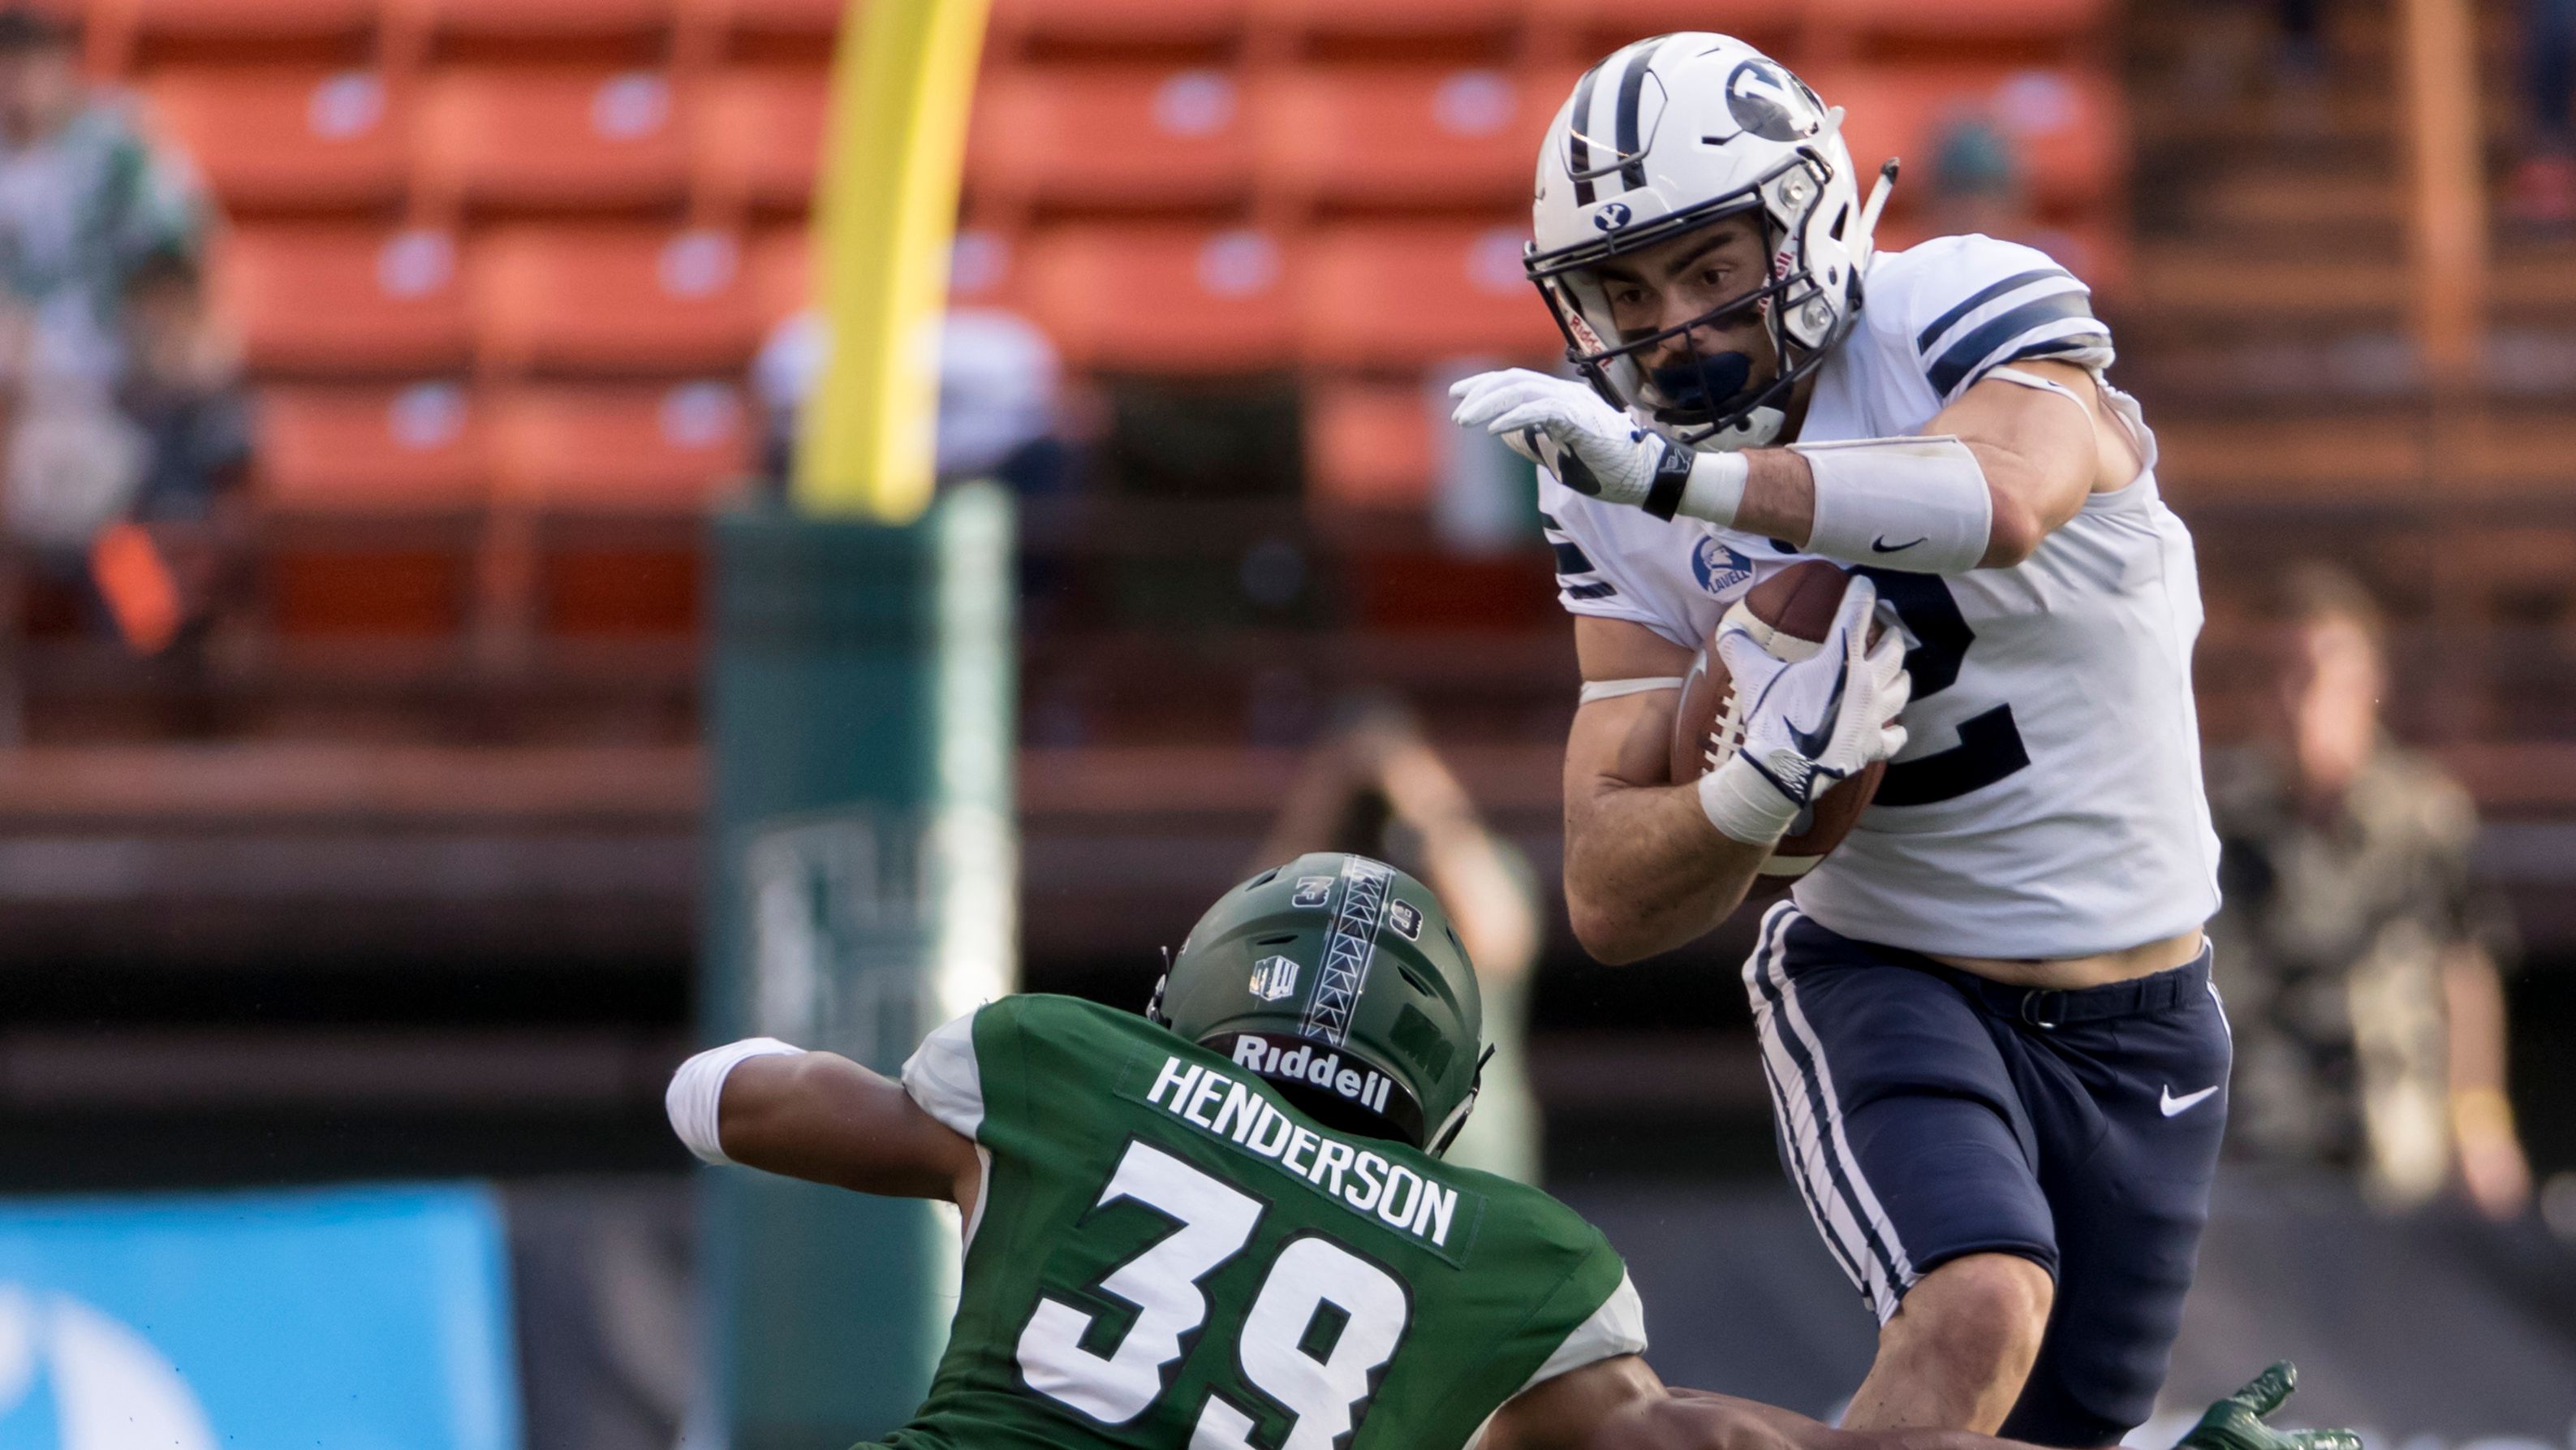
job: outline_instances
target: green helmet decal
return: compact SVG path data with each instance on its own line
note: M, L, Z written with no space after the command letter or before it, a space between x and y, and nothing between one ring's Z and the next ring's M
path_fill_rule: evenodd
M1202 915L1169 967L1148 1014L1181 1035L1290 1090L1329 1122L1442 1151L1473 1104L1481 1061L1481 1001L1471 963L1438 901L1420 881L1380 861L1341 853L1312 853L1239 884Z

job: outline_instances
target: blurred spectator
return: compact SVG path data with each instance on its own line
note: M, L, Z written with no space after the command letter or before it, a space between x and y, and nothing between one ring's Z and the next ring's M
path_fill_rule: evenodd
M121 321L130 359L119 394L120 406L149 441L148 464L132 513L142 520L199 523L210 521L246 469L250 452L250 422L237 341L209 319L199 266L187 256L165 252L144 262L127 280Z
M129 275L151 258L168 255L194 256L202 243L206 216L185 170L147 145L125 104L88 88L77 68L76 32L66 23L30 8L0 7L0 291L24 340L10 355L10 380L22 389L74 384L111 388L122 372L123 348L116 317Z
M1534 1185L1540 1176L1541 1116L1527 1077L1526 1042L1529 979L1543 944L1544 927L1535 877L1518 849L1487 827L1460 782L1431 747L1407 712L1383 704L1365 709L1317 746L1257 856L1255 871L1313 850L1347 851L1377 857L1414 873L1428 884L1446 906L1476 972L1483 1004L1485 1042L1493 1049L1483 1071L1477 1106L1447 1159Z
M2396 1208L2421 1203L2452 1181L2483 1213L2503 1219L2521 1211L2530 1183L2505 1093L2504 1012L2498 965L2512 958L2512 936L2499 907L2472 887L2468 859L2477 824L2472 800L2432 762L2391 742L2377 718L2385 674L2378 614L2363 588L2343 573L2312 565L2290 574L2278 614L2282 655L2279 727L2271 744L2212 759L2212 800L2224 846L2216 976L2234 1024L2236 1055L2229 1145L2245 1156L2358 1170L2373 1200Z
M141 481L126 513L168 565L181 627L208 619L246 537L240 502L251 453L251 422L237 341L209 318L200 268L186 255L165 252L145 261L127 279L121 320L129 361L117 401L146 444ZM156 631L137 631L130 610L114 609L128 641L149 653ZM94 557L99 587L113 598L114 582Z
M2523 67L2529 130L2523 156L2508 184L2507 210L2515 220L2536 226L2564 227L2576 222L2576 110L2576 0L2523 0Z
M2035 220L2022 186L2021 169L2009 136L1990 116L1977 109L1959 108L1947 115L1935 133L1929 184L1932 229L1935 235L1981 234L2010 238L2033 226Z
M1059 492L1070 477L1068 450L1060 434L1058 414L1060 368L1054 348L1042 332L1012 312L988 309L958 309L946 315L941 334L936 469L941 481L992 477L1024 496ZM763 452L765 477L782 484L791 472L798 415L829 361L829 333L821 314L808 310L782 321L771 333L754 363L754 388L768 415Z

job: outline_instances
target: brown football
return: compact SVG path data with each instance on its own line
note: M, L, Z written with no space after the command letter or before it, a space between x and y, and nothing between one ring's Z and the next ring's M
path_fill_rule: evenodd
M1810 560L1790 565L1757 584L1728 614L1740 609L1752 615L1755 637L1776 657L1792 661L1810 656L1826 637L1841 605L1849 573L1828 561ZM1741 722L1735 719L1731 678L1716 650L1714 629L1696 654L1682 691L1671 754L1671 779L1689 783L1721 764L1741 745ZM1885 769L1883 761L1828 789L1777 844L1748 895L1758 898L1782 893L1840 844L1872 799ZM1881 627L1873 622L1870 638L1874 644Z

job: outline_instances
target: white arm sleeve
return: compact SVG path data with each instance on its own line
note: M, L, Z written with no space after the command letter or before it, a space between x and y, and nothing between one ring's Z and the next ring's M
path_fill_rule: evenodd
M1973 570L1988 550L1992 523L1992 496L1976 456L1953 435L1936 435L1790 445L1808 463L1813 479L1813 523L1807 551L1830 559L1919 573L1950 574Z
M698 1158L712 1165L732 1162L722 1151L718 1133L720 1100L725 1079L738 1064L751 1058L770 1055L800 1055L804 1050L773 1038L756 1037L705 1050L689 1058L675 1073L666 1091L666 1113L678 1137Z

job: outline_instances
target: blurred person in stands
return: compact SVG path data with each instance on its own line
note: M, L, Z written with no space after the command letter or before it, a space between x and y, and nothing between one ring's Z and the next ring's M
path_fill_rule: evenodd
M2505 1091L2505 1013L2499 966L2513 958L2512 934L2500 907L2471 884L2469 854L2478 824L2472 799L2436 763L2391 741L2378 716L2387 677L2379 613L2363 586L2343 572L2313 564L2288 575L2274 613L2282 659L2275 737L2263 745L2212 755L2211 801L2223 842L2224 905L2211 933L2228 944L2214 974L2236 1032L2230 1151L2256 1159L2357 1170L2372 1200L2395 1208L2423 1203L2452 1183L2483 1213L2500 1220L2521 1212L2531 1184Z
M148 144L124 100L89 88L77 69L77 34L72 25L32 8L0 6L0 288L24 338L13 359L14 381L113 387L127 360L117 320L129 276L152 257L198 254L208 218L192 179L183 165Z
M1527 1075L1528 988L1545 934L1537 879L1520 850L1489 827L1469 794L1406 709L1384 703L1365 706L1315 748L1256 858L1264 864L1317 851L1353 852L1390 861L1421 876L1450 907L1483 999L1485 1036L1495 1050L1480 1079L1479 1106L1448 1155L1448 1160L1535 1186L1540 1182L1541 1115Z
M183 629L209 619L246 540L242 489L251 456L251 421L237 338L209 317L201 268L191 255L164 251L142 262L126 279L122 320L129 358L117 401L146 444L142 476L125 518L168 564ZM136 628L131 609L115 609L125 637L142 648L154 646L156 630ZM102 589L111 589L110 572L93 566Z
M120 390L141 378L135 348L170 331L161 316L131 320L128 307L162 308L172 259L195 258L203 242L208 216L184 167L148 144L123 100L89 87L79 74L76 27L44 10L0 5L0 425L7 431L0 509L8 538L38 555L39 569L85 591L94 583L129 640L146 649L168 643L177 613L168 573L138 535L111 531L140 504L159 463L155 425L122 412Z
M2564 228L2576 223L2576 0L2523 0L2523 64L2524 98L2529 109L2524 154L2508 183L2507 212L2514 220L2537 227Z

